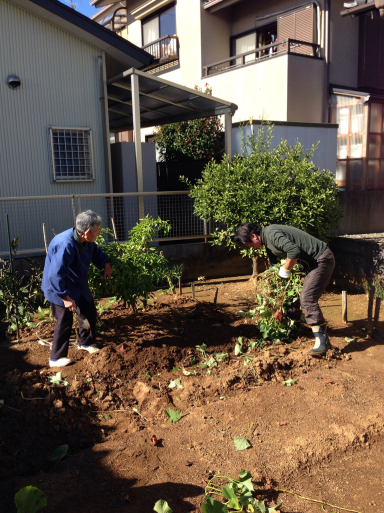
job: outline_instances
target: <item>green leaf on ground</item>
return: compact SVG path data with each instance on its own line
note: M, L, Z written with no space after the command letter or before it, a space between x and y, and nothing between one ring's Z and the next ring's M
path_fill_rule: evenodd
M238 486L244 488L245 488L249 491L253 491L254 489L252 482L252 476L249 471L241 470L240 474L239 475Z
M348 343L352 343L356 341L356 338L355 337L351 338L345 337L345 341Z
M245 438L234 436L234 444L237 451L241 451L247 449L251 447L251 445Z
M49 458L49 461L54 462L56 462L55 463L60 461L67 455L68 451L68 445L62 445L55 449Z
M237 497L234 491L229 485L225 485L222 489L222 493L223 497L229 499L228 506L229 507L233 509L239 509L240 507Z
M288 387L295 385L293 384L296 384L296 381L292 379L284 381L283 380L283 385L285 386L289 386Z
M15 503L18 513L34 513L47 506L47 502L45 494L37 488L32 486L28 486L21 489L16 493L15 498Z
M1 409L4 405L4 400L2 399L0 399L0 407Z
M177 379L172 381L171 381L168 386L170 388L182 389L183 387L179 379Z
M166 501L161 499L157 501L153 509L158 513L173 513L173 510L171 509Z
M182 411L180 409L172 410L170 407L165 410L164 411L164 412L170 421L174 423L180 420L180 419L182 415Z
M207 503L202 502L201 504L202 504L203 513L228 513L228 510L226 505L220 502L215 500L209 496L205 496Z
M106 420L110 420L111 418L111 416L107 414L105 414L105 418Z
M56 386L60 386L61 382L63 381L61 372L57 372L57 373L48 377L48 382Z
M180 370L181 370L178 366L174 366L171 370L172 372L176 372Z
M183 368L183 373L186 377L187 376L191 375L191 372L184 369Z

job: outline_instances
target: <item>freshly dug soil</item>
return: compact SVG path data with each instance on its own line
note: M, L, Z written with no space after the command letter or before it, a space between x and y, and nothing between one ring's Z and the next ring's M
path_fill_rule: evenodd
M34 330L23 330L20 344L0 343L0 399L5 400L0 412L1 513L15 512L14 495L22 486L33 485L45 492L48 501L47 513L97 513L112 512L149 513L158 499L166 499L175 513L201 512L201 501L208 478L215 473L236 474L243 468L251 472L258 495L272 504L283 502L282 511L300 513L321 512L321 503L311 502L278 490L288 490L313 499L360 512L384 513L384 343L380 337L384 324L382 315L374 339L367 339L365 330L368 301L365 295L350 295L348 306L349 324L341 324L341 293L327 293L322 300L323 311L330 326L333 348L324 359L307 356L313 342L309 328L293 343L265 346L251 353L252 360L234 354L235 343L240 335L250 341L260 339L256 326L235 313L253 306L253 281L226 280L219 283L202 281L196 285L196 300L192 299L189 287L182 296L157 292L153 304L135 314L119 306L104 311L100 318L98 342L102 351L91 355L71 345L69 355L74 363L62 369L48 368L49 347L40 345L35 332L45 341L52 337L53 323L42 323ZM56 464L48 460L53 451L62 444L69 444L68 456ZM252 446L247 450L235 451L233 436L245 437ZM164 412L167 408L182 410L180 421L171 424ZM55 387L47 378L60 370L66 386ZM200 364L216 354L225 354L216 365L202 369ZM195 346L207 344L206 358ZM295 380L293 386L284 386L285 380ZM324 506L327 511L338 511L336 507ZM213 303L217 286L218 290L217 304ZM176 387L168 387L176 379Z

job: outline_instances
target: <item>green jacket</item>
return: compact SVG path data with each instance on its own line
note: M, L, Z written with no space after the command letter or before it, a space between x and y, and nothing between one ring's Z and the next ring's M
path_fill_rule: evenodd
M268 255L272 263L276 263L276 258L271 258L271 253L279 259L298 259L312 267L316 264L317 259L321 256L327 247L327 244L299 229L289 226L273 224L262 228L260 235L262 244L266 247Z

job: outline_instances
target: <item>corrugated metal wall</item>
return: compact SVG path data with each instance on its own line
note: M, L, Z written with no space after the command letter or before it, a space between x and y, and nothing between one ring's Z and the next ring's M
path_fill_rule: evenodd
M58 28L4 0L0 0L0 170L1 196L43 195L105 192L105 179L103 161L102 130L98 88L98 57L102 52ZM93 135L95 183L52 183L52 175L49 140L49 126L80 127L91 127ZM21 89L11 90L7 84L7 77L15 73L21 80Z
M98 85L98 55L104 55L102 51L86 43L57 27L7 1L0 0L0 193L1 197L106 192L106 182L103 156L102 123ZM79 183L53 183L49 136L50 126L69 127L90 127L93 134L93 165L95 181ZM60 212L49 208L43 216L49 224L53 223L57 232L68 226L61 226ZM11 219L12 237L24 231L26 221L34 224L34 219L18 219L14 211ZM12 91L7 84L7 76L16 74L21 79L21 88ZM1 246L4 245L4 219L0 219L0 232Z

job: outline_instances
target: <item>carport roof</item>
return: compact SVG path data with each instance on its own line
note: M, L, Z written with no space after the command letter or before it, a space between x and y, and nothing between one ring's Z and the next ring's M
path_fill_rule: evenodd
M125 72L107 81L108 106L110 131L117 131L133 129L134 121L132 85L131 77L135 75L138 79L139 88L140 122L141 128L149 127L228 113L234 113L237 109L237 105L217 98L194 89L188 88L132 68Z

